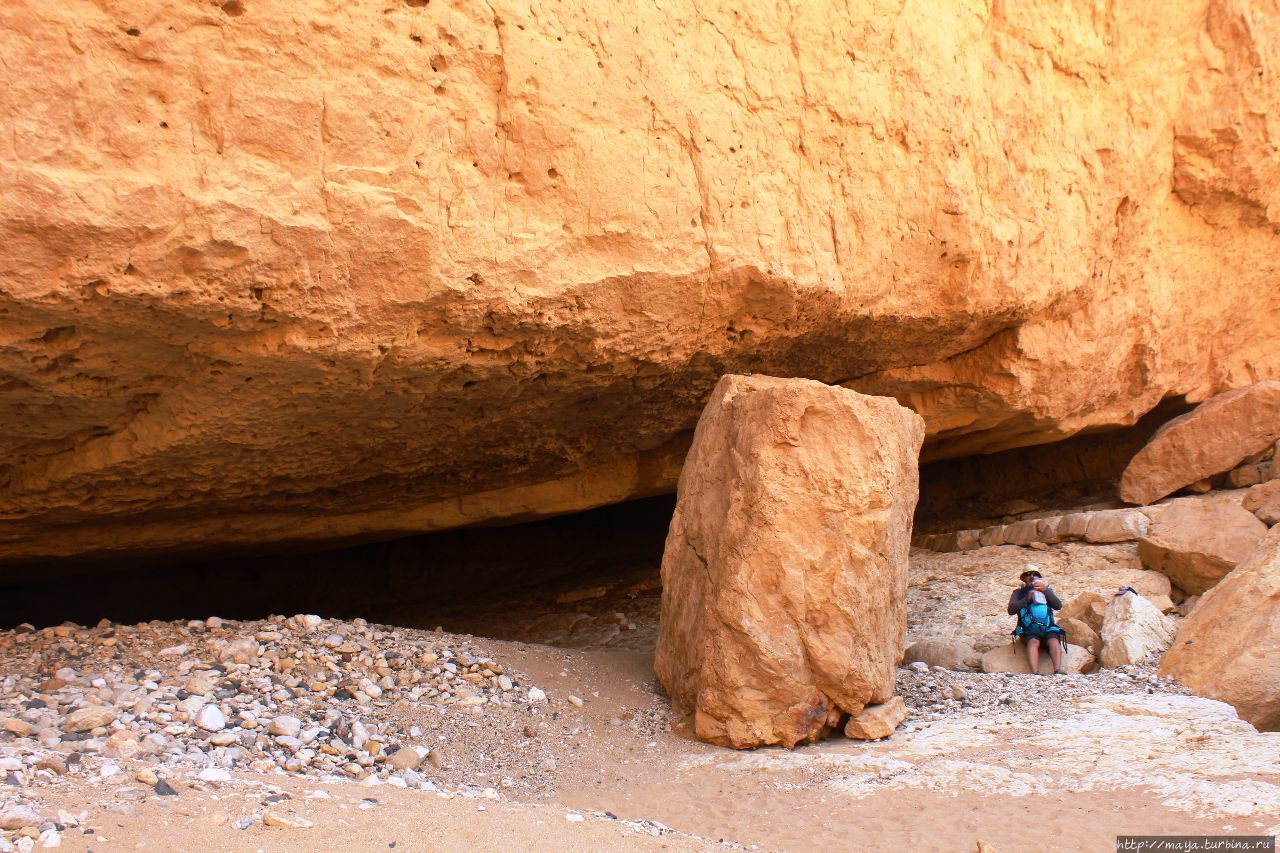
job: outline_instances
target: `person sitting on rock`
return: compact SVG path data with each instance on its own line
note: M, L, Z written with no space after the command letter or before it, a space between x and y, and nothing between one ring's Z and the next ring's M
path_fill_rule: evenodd
M1056 594L1047 584L1038 570L1029 569L1020 576L1021 584L1011 595L1008 606L1008 613L1019 618L1013 633L1024 640L1031 672L1039 675L1039 653L1042 639L1047 645L1056 676L1066 674L1063 664L1063 644L1066 633L1054 622L1053 611L1062 609L1062 602Z

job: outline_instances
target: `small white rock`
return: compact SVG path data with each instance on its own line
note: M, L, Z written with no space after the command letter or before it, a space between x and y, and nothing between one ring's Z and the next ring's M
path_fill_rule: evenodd
M196 726L204 731L213 732L223 731L227 724L227 719L217 704L206 704L197 711L193 721Z
M227 782L231 781L231 774L226 769L215 767L209 767L202 770L197 774L197 778L203 781L212 782Z
M279 715L274 718L271 723L269 729L270 733L278 736L297 737L301 730L301 722L298 718L288 715Z

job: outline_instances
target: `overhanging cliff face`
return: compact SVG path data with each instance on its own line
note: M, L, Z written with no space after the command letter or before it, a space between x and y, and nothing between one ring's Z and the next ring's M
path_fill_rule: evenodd
M671 489L704 397L724 371L806 376L900 398L927 419L926 458L946 458L1056 440L1083 430L1130 424L1168 395L1194 399L1280 372L1280 161L1280 13L1242 0L1206 2L745 4L360 2L347 4L123 2L26 3L0 7L0 45L8 78L0 99L0 406L0 560L384 536L577 510Z

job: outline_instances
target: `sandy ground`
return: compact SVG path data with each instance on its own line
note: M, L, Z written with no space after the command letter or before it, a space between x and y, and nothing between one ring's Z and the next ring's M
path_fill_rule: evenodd
M87 811L85 824L62 832L61 847L70 850L308 851L313 850L696 850L967 851L983 839L1000 851L1111 851L1119 834L1268 834L1280 831L1280 733L1257 733L1223 704L1188 696L1138 675L1124 691L1099 676L1073 676L1072 690L1059 690L1054 679L942 673L922 674L906 695L914 716L888 741L865 743L837 738L794 750L729 751L697 742L660 693L651 669L656 587L644 573L630 570L597 597L549 605L580 587L565 581L517 608L495 596L492 612L474 617L490 636L503 633L498 620L515 613L514 640L462 639L545 690L549 702L538 709L539 731L530 736L508 717L477 715L473 736L455 728L444 748L458 764L439 771L440 792L277 774L234 773L230 784L175 778L178 797L157 798L132 780L140 763L108 781L71 775L18 792L39 800L43 813ZM1030 554L1006 548L926 559L912 569L917 604L990 596ZM1110 548L1085 556L1069 549L1036 557L1058 573L1099 572L1133 571L1129 550ZM566 617L591 615L591 633L623 648L562 648L528 642L540 625L562 639ZM440 732L439 710L426 706L399 708L398 725ZM947 686L961 683L988 702L937 702ZM267 814L305 818L312 827L264 826ZM604 618L623 609L631 627ZM1027 691L1056 692L1025 701ZM554 769L537 769L550 755Z
M493 652L534 675L561 709L582 724L564 751L553 791L524 803L501 791L497 800L290 777L239 775L232 784L179 783L180 796L114 804L106 783L77 782L46 793L45 807L77 811L90 801L88 826L64 832L62 847L71 850L457 850L756 849L786 851L973 850L980 838L1002 851L1112 850L1117 834L1258 833L1280 823L1280 735L1259 735L1214 703L1182 697L1105 697L1135 721L1131 738L1091 734L1090 728L1116 728L1094 708L1064 709L1059 721L1033 725L997 718L957 718L870 744L837 739L793 751L767 749L738 753L690 741L681 728L649 734L618 723L619 716L662 704L651 677L652 656L632 651L582 652L492 642ZM269 812L312 821L308 828L233 827L236 820ZM571 692L592 698L580 709L559 701ZM1250 756L1233 768L1227 755ZM1240 795L1259 803L1252 815ZM1137 783L1127 767L1150 782ZM1160 706L1178 700L1181 710Z

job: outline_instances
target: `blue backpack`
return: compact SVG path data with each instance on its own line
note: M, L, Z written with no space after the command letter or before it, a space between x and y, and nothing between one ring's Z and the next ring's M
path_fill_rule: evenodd
M1036 629L1034 633L1044 635L1056 635L1061 643L1064 656L1068 653L1068 639L1065 631L1057 625L1054 619L1052 608L1047 604L1029 603L1019 610L1016 623L1012 633L1016 637L1021 637L1032 629Z

